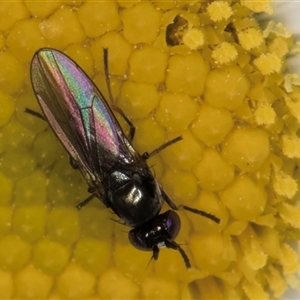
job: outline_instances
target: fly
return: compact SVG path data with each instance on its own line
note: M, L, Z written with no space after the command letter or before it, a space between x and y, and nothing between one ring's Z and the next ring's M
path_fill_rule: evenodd
M72 167L79 169L87 182L91 196L76 206L80 209L95 197L99 198L107 208L111 209L120 219L123 224L131 227L128 237L133 246L141 250L152 251L152 259L157 260L160 248L165 247L179 251L187 268L191 267L189 259L179 244L174 241L180 229L180 218L174 210L181 208L208 218L219 224L220 219L209 213L183 205L178 206L173 202L154 177L145 161L149 158L182 138L178 137L164 144L154 151L140 155L131 144L135 133L135 128L127 116L118 108L114 106L112 108L123 116L129 125L130 131L128 138L124 133L103 95L83 70L71 59L59 51L53 49L43 48L36 52L31 63L31 79L34 92L45 116L39 116L48 121L54 132L68 153ZM110 87L108 67L108 51L104 48L104 58L105 72L110 99L113 99ZM172 210L159 214L164 200ZM30 110L25 110L32 114L38 114Z

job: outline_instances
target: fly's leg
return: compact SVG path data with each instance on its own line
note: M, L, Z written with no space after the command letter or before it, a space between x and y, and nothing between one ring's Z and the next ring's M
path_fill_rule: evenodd
M129 126L129 140L132 141L134 137L135 133L135 127L131 121L121 109L117 107L114 103L114 98L112 94L110 78L108 62L108 50L107 48L103 48L104 70L105 72L105 74L106 83L107 87L109 96L111 103L112 108L122 116L125 120Z
M25 111L24 112L34 116L35 117L36 117L44 121L47 121L45 117L41 114L40 113L25 107ZM73 169L78 169L79 167L78 162L70 156L69 157L69 162Z
M221 220L212 214L198 209L183 205L176 205L162 188L160 188L162 195L162 197L166 202L173 210L177 210L184 209L188 211L193 213L198 214L211 220L218 224L222 221Z
M125 120L129 126L130 130L129 135L129 140L132 141L134 137L136 128L135 127L131 121L121 109L117 107L114 103L114 98L112 94L110 79L109 69L108 62L108 49L104 47L103 51L104 67L106 82L107 87L110 100L112 104L112 108L122 116ZM183 138L179 136L172 140L160 146L160 147L149 153L147 152L146 152L141 156L145 159L147 159L156 154L167 147L181 140Z
M174 241L168 241L167 239L166 243L166 247L170 249L177 250L179 251L182 257L187 268L187 269L191 268L191 264L189 259L187 255L183 249L181 248L179 244L178 244Z
M166 239L164 242L165 242L165 246L170 249L177 250L179 251L182 257L187 268L187 269L191 268L191 264L189 259L187 255L183 249L182 250L181 246L174 241L171 241ZM148 264L148 266L152 259L156 260L154 261L158 260L160 250L158 246L157 245L153 245L153 250L152 248L153 253L151 258Z
M73 158L70 156L69 157L69 162L72 168L75 169L79 169L79 165L78 161L77 161Z
M47 121L45 117L41 114L40 113L25 107L25 108L24 112L34 116L42 120Z
M135 127L131 121L121 109L113 104L112 107L115 111L119 113L125 120L129 126L129 135L128 137L131 142L132 142L132 141L134 137L136 128Z
M90 202L95 196L93 193L92 195L91 195L83 201L81 202L77 205L76 206L77 209L79 210L84 206Z
M25 108L25 113L26 113L30 114L42 120L47 121L45 117L41 114L28 108ZM76 207L79 210L84 206L90 202L95 196L96 195L92 194L86 199L78 204ZM72 168L77 169L79 168L78 162L70 156L69 157L69 161Z
M180 136L177 137L163 144L159 147L151 152L150 153L148 152L143 153L142 157L146 160L153 156L154 155L155 155L164 149L177 142L182 140L183 138Z

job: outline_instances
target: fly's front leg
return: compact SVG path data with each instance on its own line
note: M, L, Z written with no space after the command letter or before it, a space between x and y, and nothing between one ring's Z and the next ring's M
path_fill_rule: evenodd
M161 194L162 192L162 197L167 204L174 210L178 210L183 209L193 213L198 214L211 220L218 224L222 221L221 220L212 214L198 209L183 205L176 205L162 188L160 186Z

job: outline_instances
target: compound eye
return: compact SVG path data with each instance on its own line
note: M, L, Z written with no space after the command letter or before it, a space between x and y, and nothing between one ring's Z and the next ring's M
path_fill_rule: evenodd
M138 231L134 229L131 229L128 234L128 238L131 244L136 248L140 250L146 251L150 251L153 249L148 247L145 241L145 237L143 233Z
M149 251L153 250L153 246L163 247L159 245L163 245L166 246L166 242L169 241L169 242L174 240L178 234L181 226L180 217L173 211L169 210L164 213L157 216L153 219L145 223L139 227L131 230L128 234L129 240L134 247L140 250Z
M181 224L181 222L179 216L174 211L170 210L163 214L165 217L165 224L169 233L171 237L171 240L174 240L177 236L180 230Z

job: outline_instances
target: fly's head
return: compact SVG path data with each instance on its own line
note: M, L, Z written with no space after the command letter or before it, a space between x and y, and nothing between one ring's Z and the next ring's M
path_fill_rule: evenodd
M184 261L187 268L191 267L189 260L186 254L183 250L174 240L177 236L179 232L181 226L181 222L179 217L177 213L171 210L169 210L164 213L158 215L149 221L138 227L132 229L128 234L129 240L133 246L140 250L153 252L152 258L157 261L159 254L160 248L166 247L171 249L178 250L182 256Z

